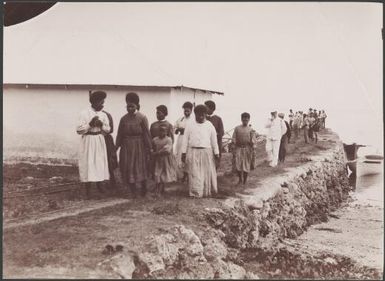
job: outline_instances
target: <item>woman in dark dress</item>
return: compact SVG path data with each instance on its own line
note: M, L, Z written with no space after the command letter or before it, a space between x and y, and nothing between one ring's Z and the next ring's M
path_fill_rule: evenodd
M126 95L127 111L128 113L121 118L116 139L116 146L118 150L120 147L119 164L123 182L130 187L133 197L136 197L136 183L141 183L141 195L145 196L147 192L147 183L148 171L147 166L151 151L151 141L147 117L139 111L139 96L135 93L129 93Z

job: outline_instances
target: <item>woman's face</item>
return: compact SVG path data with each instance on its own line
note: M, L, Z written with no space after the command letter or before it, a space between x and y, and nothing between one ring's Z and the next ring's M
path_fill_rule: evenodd
M198 123L202 123L204 122L206 118L206 114L203 112L198 112L195 114L195 118Z
M162 111L157 110L156 113L157 120L160 120L158 121L163 120L164 120L166 116Z
M101 111L104 107L104 98L103 100L96 102L92 103L92 107L96 110L94 111Z
M131 114L134 114L137 108L135 104L131 103L127 104L127 112Z
M190 108L184 108L184 113L185 117L189 117L191 115L192 111Z

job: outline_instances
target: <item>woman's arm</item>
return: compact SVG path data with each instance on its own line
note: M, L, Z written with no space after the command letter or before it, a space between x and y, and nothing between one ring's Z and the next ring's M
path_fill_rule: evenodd
M91 127L89 123L90 123L91 120L88 120L88 116L83 112L79 114L78 124L76 128L76 132L81 135L82 135L88 132Z

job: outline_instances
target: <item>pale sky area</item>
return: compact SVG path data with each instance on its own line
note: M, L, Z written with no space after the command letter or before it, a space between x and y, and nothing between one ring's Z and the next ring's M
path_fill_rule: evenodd
M347 142L353 141L375 145L382 148L383 134L382 130L383 54L381 33L382 23L382 4L374 3L257 3L59 3L38 17L18 25L4 28L4 82L33 83L79 83L145 85L182 85L225 92L225 97L215 97L218 107L217 114L223 117L226 129L230 129L240 122L240 114L245 111L251 112L253 126L263 134L263 126L270 111L306 110L310 107L327 110L328 115L327 124Z

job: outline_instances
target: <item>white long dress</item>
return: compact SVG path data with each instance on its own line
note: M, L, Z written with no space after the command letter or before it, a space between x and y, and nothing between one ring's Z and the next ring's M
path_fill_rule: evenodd
M187 172L186 168L184 164L181 159L182 151L181 153L182 148L182 144L184 136L184 135L179 134L177 137L175 149L175 156L177 164L177 177L182 179L184 172ZM175 124L175 128L173 129L185 129L188 123L192 120L191 115L187 118L184 116L178 119Z
M80 180L82 182L98 182L108 180L109 176L107 152L104 136L103 134L110 132L110 127L108 117L103 111L95 111L92 107L81 111L79 118L78 125L76 129L77 133L81 135L81 138L79 148L79 160L78 160ZM95 115L99 117L103 124L102 128L94 127L90 127L89 123ZM90 133L99 133L97 134L88 134Z

